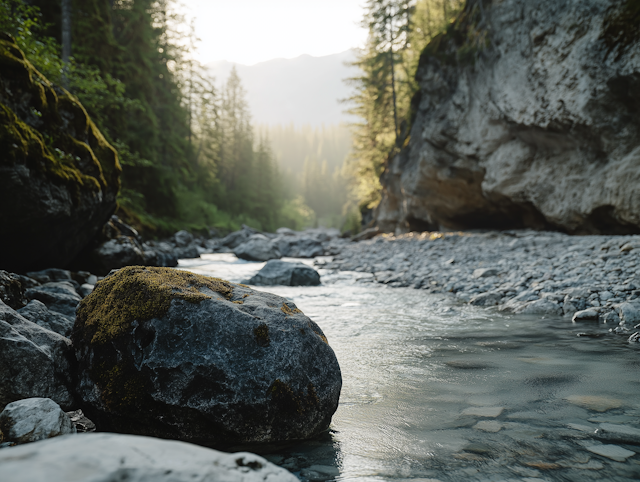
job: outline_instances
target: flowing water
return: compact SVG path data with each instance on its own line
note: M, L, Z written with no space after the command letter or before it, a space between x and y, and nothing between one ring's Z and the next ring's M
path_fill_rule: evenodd
M387 287L372 283L369 274L345 272L323 274L322 287L271 287L259 288L288 298L321 326L337 356L342 371L343 385L340 403L328 435L266 455L268 459L293 471L301 480L372 481L583 481L596 480L619 481L640 480L640 433L640 349L622 337L606 334L610 327L596 322L575 324L566 319L508 315L456 303L446 296L428 295L419 290ZM213 254L198 260L182 260L179 268L240 282L253 274L264 264L239 261L231 254ZM577 336L582 332L602 337Z

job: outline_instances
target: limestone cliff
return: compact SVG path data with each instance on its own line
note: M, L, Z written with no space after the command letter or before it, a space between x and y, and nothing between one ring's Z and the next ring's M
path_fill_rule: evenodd
M52 84L35 69L10 37L1 34L0 39L0 230L0 266L11 271L23 271L65 266L89 241L109 218L115 209L121 171L116 152L106 141L77 100L65 90Z
M376 214L379 227L387 231L525 227L558 229L571 233L640 233L640 23L640 2L636 0L489 0L469 0L463 13L444 35L435 38L423 53L416 76L421 88L414 101L416 113L407 147L391 159L381 179L385 190Z

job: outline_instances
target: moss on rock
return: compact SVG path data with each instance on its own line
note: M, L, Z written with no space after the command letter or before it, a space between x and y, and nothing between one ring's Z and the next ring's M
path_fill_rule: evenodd
M81 338L91 344L104 344L126 334L130 331L133 320L142 321L161 317L167 313L173 299L181 299L195 304L212 297L199 290L206 288L229 299L233 296L233 287L228 281L207 277L173 269L135 266L131 266L122 269L109 276L96 285L95 290L81 302L78 308L74 336L74 340Z
M121 170L116 151L104 138L78 100L64 89L51 83L34 68L10 36L0 33L0 160L0 165L5 173L0 179L0 204L13 204L16 209L0 213L0 220L7 230L16 233L4 255L0 252L0 265L15 271L36 270L54 265L65 266L85 246L115 210Z

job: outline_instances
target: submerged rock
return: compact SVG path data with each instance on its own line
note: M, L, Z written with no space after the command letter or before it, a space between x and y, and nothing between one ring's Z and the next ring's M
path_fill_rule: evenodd
M289 286L313 286L320 285L320 276L316 270L302 263L297 262L295 263L278 260L271 260L266 263L264 267L250 279L244 282L251 285L264 286L280 285Z
M31 398L9 403L0 414L0 432L3 436L3 440L17 444L22 444L46 439L67 434L76 433L76 429L68 415L53 400L46 398Z
M67 410L73 408L74 401L69 388L72 384L69 358L72 354L71 343L67 338L39 326L29 321L0 301L0 408L11 402L22 399L36 397L50 398Z
M192 482L196 481L253 482L297 482L297 478L286 470L278 467L259 456L245 452L235 453L225 453L186 443L140 436L100 433L89 433L62 437L0 451L0 463L3 473L3 482L108 482L124 480L128 482Z
M190 441L209 446L228 446L237 443L272 442L306 439L326 430L337 407L341 386L341 375L337 360L321 329L286 299L221 280L163 268L128 267L120 270L98 283L93 293L80 303L73 337L79 368L78 392L82 399L84 412L102 430L141 434Z
M121 170L116 152L106 141L77 99L63 89L53 85L30 64L11 37L1 34L0 39L0 132L0 150L2 157L0 164L0 220L4 233L0 255L0 267L15 271L24 271L66 265L84 248L109 218L115 208Z
M278 249L274 241L261 234L256 234L251 236L248 240L233 249L233 253L239 258L252 261L267 261L273 259L278 259L282 257L282 255Z

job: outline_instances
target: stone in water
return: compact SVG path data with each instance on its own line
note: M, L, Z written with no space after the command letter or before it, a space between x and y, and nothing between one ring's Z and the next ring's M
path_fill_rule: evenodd
M494 418L499 416L503 412L504 408L502 407L470 407L462 411L462 415L483 417Z
M628 458L634 455L636 453L616 445L598 445L586 447L587 450L598 455L609 458L616 461L620 462L624 462Z

